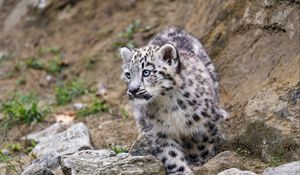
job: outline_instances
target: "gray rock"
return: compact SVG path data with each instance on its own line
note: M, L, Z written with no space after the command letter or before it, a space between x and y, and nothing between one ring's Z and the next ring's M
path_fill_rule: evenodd
M73 106L75 110L80 110L86 107L87 105L88 104L80 103L74 103Z
M273 168L267 168L263 173L263 175L299 175L300 173L300 161L298 161L289 163Z
M9 53L4 51L2 53L0 50L0 61L2 61L6 59L8 56L9 58Z
M48 6L50 5L51 1L52 0L39 0L38 4L37 5L38 8L40 9L44 9Z
M10 155L11 154L9 150L7 149L4 149L0 150L1 153L5 155Z
M38 11L45 11L50 8L55 9L65 6L71 3L74 3L79 0L20 0L18 4L16 6L8 16L5 20L4 23L3 31L5 32L9 32L11 30L20 23L26 16L30 10L34 9ZM0 7L2 3L2 1L1 0L0 3Z
M225 151L220 153L211 159L206 163L203 166L197 167L194 168L193 171L195 175L215 175L220 172L227 169L232 168L237 168L244 169L244 163L243 158L236 153L231 151Z
M61 155L61 154L57 152L52 152L54 153L51 153L41 156L34 160L33 161L32 163L39 164L44 166L53 170L57 168L58 166L59 168L59 163L58 161Z
M114 151L105 149L101 149L103 150L84 150L76 152L76 153L63 156L61 159L62 160L66 158L75 158L88 159L95 160L95 161L110 157L115 156L116 156L116 153Z
M33 161L49 168L54 169L58 166L58 158L63 155L67 154L71 154L80 150L93 149L91 144L90 135L86 127L83 123L79 123L75 124L66 130L62 132L58 132L59 130L56 124L51 126L40 133L33 135L29 135L31 139L33 139L39 142L32 151L37 157L37 160ZM57 133L55 134L48 133L48 131L57 131Z
M288 99L285 99L287 95L286 93L281 93L273 88L269 87L258 93L249 101L245 107L245 114L244 114L247 118L247 122L242 130L240 130L240 135L235 139L242 145L246 145L253 150L256 154L261 156L265 161L269 161L273 159L278 153L283 153L282 159L287 160L299 160L299 145L300 143L296 133L299 129L299 111L299 105L292 105L287 103ZM290 150L286 149L289 147L294 147L295 149Z
M226 140L236 145L246 146L251 151L265 161L271 161L278 155L282 155L282 161L291 161L300 160L299 156L300 146L299 137L295 134L299 132L299 101L298 90L294 91L290 102L284 98L299 83L299 33L300 28L299 13L299 1L285 0L287 1L264 0L243 1L225 1L218 0L214 1L197 1L189 11L195 14L188 17L186 24L183 24L190 32L200 38L205 38L203 41L209 55L212 57L220 75L220 83L222 91L221 96L221 101L231 116L226 124L225 132ZM243 35L237 34L231 35L235 31L241 31ZM229 11L230 17L224 17ZM220 21L217 25L215 21Z
M124 154L118 154L116 157L114 152L109 150L86 150L78 152L71 155L65 155L60 159L60 163L63 171L65 175L87 175L85 174L94 175L109 175L113 174L124 175L165 175L165 170L163 164L155 158L151 156L132 156L126 153Z
M41 140L39 139L41 139L52 136L56 134L66 130L66 129L71 126L69 124L61 123L55 123L53 124L47 128L39 132L30 134L23 138L23 139L28 140L34 140L38 142Z
M19 23L24 15L26 15L29 9L29 6L35 6L38 2L38 0L23 0L19 2L14 9L8 16L4 22L4 32L10 31L12 29Z
M258 174L248 171L243 171L236 168L232 168L227 170L226 170L219 173L216 175L256 175Z
M26 168L21 174L22 175L54 175L49 169L44 166L43 166L39 164L32 164Z
M293 11L297 11L297 10L296 6L291 5L290 7L282 7L278 6L279 3L275 1L271 0L265 0L263 1L257 2L255 6L252 4L246 5L246 6L242 21L242 24L247 25L254 25L257 27L263 28L266 30L274 30L277 32L284 31L289 33L291 38L292 37L293 37L295 30L293 27L290 27L291 23L288 23L288 19L291 15Z

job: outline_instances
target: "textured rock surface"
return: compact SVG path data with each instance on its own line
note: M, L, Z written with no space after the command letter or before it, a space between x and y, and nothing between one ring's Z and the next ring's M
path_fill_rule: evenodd
M66 130L70 125L69 124L59 123L55 123L53 124L47 128L41 131L36 133L32 133L23 138L23 139L30 140L34 140L38 142L44 138L49 137Z
M244 168L243 164L243 160L241 156L240 157L237 153L230 151L225 151L220 153L203 165L203 166L194 168L193 171L196 175L215 175L220 172L229 168L238 168L242 169Z
M283 21L278 23L266 20L261 20L260 24L246 25L253 29L246 32L228 41L228 49L233 50L229 53L226 49L221 55L234 60L226 63L218 59L220 64L224 63L221 67L224 76L221 77L223 86L228 95L228 105L232 107L232 112L233 116L228 136L232 138L236 143L249 147L253 153L258 155L265 160L269 161L281 154L281 160L299 160L299 140L296 133L299 129L299 112L299 98L292 104L289 93L299 88L299 56L300 56L297 38L299 38L299 20L296 20L299 10L292 4L282 4L275 2L270 8L274 11L267 10L265 19L274 19L274 21ZM259 19L259 13L268 7L261 7L262 1L247 5L244 14L244 18L251 16L255 16ZM251 5L258 9L253 11L247 12L247 8L252 8ZM242 53L236 51L244 48L248 48ZM253 40L248 40L247 45L244 41L251 36ZM295 28L290 30L288 26L294 26ZM288 49L289 53L285 53L286 49ZM239 129L241 132L234 132ZM236 49L235 53L232 52Z
M195 12L188 21L186 27L191 32L202 39L218 70L221 82L222 102L230 114L230 117L224 130L226 133L227 141L233 145L239 145L247 147L254 154L266 161L270 161L279 155L280 159L286 161L295 160L299 160L300 145L300 141L296 133L299 131L299 93L300 84L299 79L300 72L299 67L300 62L299 41L299 15L300 9L299 2L291 1L262 1L258 0L250 1L223 1L216 0L212 1L199 1L195 7Z
M219 173L216 175L256 175L258 174L248 171L243 171L236 168L232 168L227 170L226 170Z
M61 158L60 162L63 172L67 175L87 175L85 174L94 175L99 175L97 174L106 175L116 174L121 175L165 175L164 167L161 162L160 162L153 157L147 156L131 156L126 153L122 153L115 156L114 152L109 150L84 150L71 155L66 155Z
M29 6L34 5L38 3L38 0L23 0L19 2L15 8L9 15L5 21L4 23L4 27L3 27L4 32L6 32L13 29L21 20L28 11L29 10Z
M289 163L273 168L267 168L263 173L263 175L299 175L300 173L300 161L296 161L298 162L293 162Z
M73 4L76 3L77 0L42 0L44 1L36 0L21 0L16 6L13 10L8 16L4 22L3 31L6 32L7 32L14 29L15 26L19 24L24 17L26 17L26 15L30 10L32 8L37 9L40 11L44 11L49 10L49 8L55 9L56 8L60 8L65 6L69 4ZM0 6L1 8L2 1L0 1Z
M39 164L32 164L26 168L21 174L22 175L54 175L50 170L43 166Z
M85 125L82 123L78 123L73 125L65 131L52 134L51 131L60 131L58 124L53 125L41 132L33 135L33 134L29 135L32 139L36 138L37 144L32 151L36 155L37 159L34 162L45 166L53 169L58 166L58 159L61 155L73 153L80 150L92 149L92 147L89 132Z
M236 141L242 145L246 145L251 148L253 152L261 156L263 159L268 161L280 155L281 159L290 159L295 160L299 159L299 140L296 133L299 128L299 112L299 105L293 105L289 95L291 91L293 91L299 87L287 89L282 92L271 87L267 89L264 89L253 97L245 106L245 117L248 117L247 125L243 128L241 133L236 137Z

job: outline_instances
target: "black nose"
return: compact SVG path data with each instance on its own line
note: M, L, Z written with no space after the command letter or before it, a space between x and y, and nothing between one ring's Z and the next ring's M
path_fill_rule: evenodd
M135 95L139 90L139 87L135 87L133 88L129 88L128 90L131 94Z

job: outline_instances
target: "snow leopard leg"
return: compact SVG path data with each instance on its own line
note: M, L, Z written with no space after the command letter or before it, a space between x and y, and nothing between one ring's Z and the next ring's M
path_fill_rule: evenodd
M153 142L153 152L152 154L157 157L160 161L162 161L166 169L167 174L170 175L193 175L193 173L189 166L188 167L188 163L185 159L185 156L180 145L175 141L171 138L170 138L166 135L158 131L157 136Z

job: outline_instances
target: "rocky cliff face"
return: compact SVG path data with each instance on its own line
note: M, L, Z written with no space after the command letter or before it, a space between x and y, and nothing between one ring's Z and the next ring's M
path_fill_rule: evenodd
M228 128L225 128L229 142L250 149L251 152L259 156L265 160L269 160L279 156L283 160L294 160L299 159L299 138L296 133L299 132L299 70L300 60L299 43L299 2L295 1L252 1L248 2L236 1L231 1L221 2L213 1L208 3L199 2L196 8L200 10L201 14L195 14L187 24L187 28L203 39L218 68L221 81L223 103L227 108L231 114L231 118L228 122ZM203 24L200 26L195 24Z

